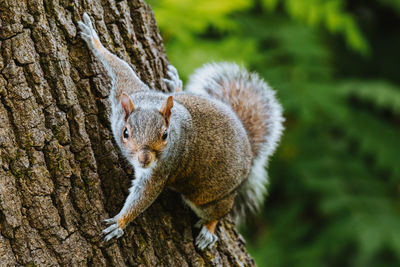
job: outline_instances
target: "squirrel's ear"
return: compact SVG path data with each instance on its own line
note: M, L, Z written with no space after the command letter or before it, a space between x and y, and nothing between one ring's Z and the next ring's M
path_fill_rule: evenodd
M160 110L160 112L164 117L167 123L167 125L169 125L169 121L171 114L171 109L173 106L173 97L171 96L169 96L166 101L162 106Z
M127 120L127 119L132 112L134 111L134 107L133 103L131 99L127 94L123 93L121 96L121 105L125 113L125 115L124 119Z

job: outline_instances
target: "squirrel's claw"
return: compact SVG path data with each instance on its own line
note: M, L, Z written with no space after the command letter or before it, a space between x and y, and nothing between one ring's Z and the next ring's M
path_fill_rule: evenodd
M106 235L105 240L106 242L113 238L114 237L118 238L122 236L124 233L124 231L118 226L118 222L117 222L115 223L114 223L107 228L103 230L103 234L105 234ZM107 223L110 221L108 220L115 220L112 218L104 221L108 221Z
M115 218L111 218L107 219L103 220L103 221L106 225L110 225L116 223L117 221L117 219Z
M196 247L201 250L203 250L207 248L212 248L212 247L218 239L218 237L214 234L213 234L204 226L202 226L202 228L196 239Z

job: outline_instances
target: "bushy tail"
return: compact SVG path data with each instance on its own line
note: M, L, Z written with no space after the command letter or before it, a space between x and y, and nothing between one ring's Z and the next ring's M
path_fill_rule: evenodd
M266 194L266 186L268 182L267 174L265 169L269 156L273 154L280 139L283 129L282 124L284 120L282 116L282 108L275 96L275 92L256 73L250 73L244 68L232 63L213 63L207 64L200 68L191 76L187 87L187 91L198 94L211 96L231 106L241 120L246 130L249 137L254 158L250 174L247 180L241 186L232 212L239 223L245 217L248 212L254 213L259 209L263 202Z

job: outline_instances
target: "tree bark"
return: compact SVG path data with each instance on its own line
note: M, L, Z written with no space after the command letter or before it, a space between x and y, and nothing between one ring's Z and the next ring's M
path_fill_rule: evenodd
M179 195L166 190L151 207L126 228L123 238L105 243L101 232L104 228L102 221L117 214L123 204L133 177L133 170L120 154L114 142L108 118L110 113L108 100L110 81L100 62L96 61L78 35L77 23L85 10L95 21L95 26L103 43L106 47L131 64L142 80L156 90L167 91L162 79L165 75L168 62L151 9L141 0L117 1L19 0L1 0L0 5L0 228L0 266L215 266L255 265L253 261L246 252L243 240L227 218L218 225L219 242L212 250L202 252L195 249L193 240L198 231L192 227L197 218L183 203Z

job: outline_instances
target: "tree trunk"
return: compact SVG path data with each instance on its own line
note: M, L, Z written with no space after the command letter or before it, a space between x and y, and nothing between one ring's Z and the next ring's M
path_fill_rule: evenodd
M255 265L245 250L243 240L226 218L219 224L217 233L219 240L215 248L204 252L196 251L193 241L198 231L192 227L197 217L183 204L179 195L166 190L152 206L127 227L122 238L105 243L101 232L104 227L102 220L116 215L123 205L134 172L120 154L113 140L108 117L110 113L108 100L110 80L102 66L91 54L84 43L78 36L77 23L85 10L93 18L100 37L105 46L132 65L142 80L157 90L167 91L162 81L168 62L151 9L142 0L116 1L2 0L0 4L0 228L0 266L210 266Z

